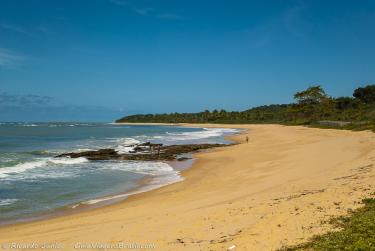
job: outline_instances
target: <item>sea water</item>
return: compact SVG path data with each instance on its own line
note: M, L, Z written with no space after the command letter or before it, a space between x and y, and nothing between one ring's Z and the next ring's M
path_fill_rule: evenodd
M55 158L56 155L67 152L94 150L104 148L113 148L122 153L129 151L128 145L150 141L154 143L173 144L206 143L229 143L223 137L238 131L234 129L206 128L191 128L175 126L152 126L126 125L106 123L0 123L0 225L27 219L40 215L51 213L62 208L74 208L80 205L97 203L107 199L122 198L139 188L141 180L147 178L151 182L145 190L176 182L181 180L179 172L167 163L158 161L153 162L137 161L90 161L84 158Z

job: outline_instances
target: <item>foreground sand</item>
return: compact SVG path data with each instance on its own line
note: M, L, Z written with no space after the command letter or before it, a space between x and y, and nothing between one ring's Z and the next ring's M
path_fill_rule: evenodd
M58 243L64 246L63 250L69 250L87 243L154 243L157 250L226 250L234 244L238 250L274 250L284 245L298 243L315 234L326 231L331 227L326 222L331 216L345 214L349 208L353 209L360 206L359 199L370 196L374 191L375 179L375 134L368 132L359 132L315 129L302 127L288 127L276 125L203 125L206 126L246 128L250 140L249 144L243 143L245 134L234 136L235 140L243 144L237 145L197 154L198 159L192 168L183 172L184 181L150 192L134 196L124 202L78 214L65 216L42 221L0 228L0 243Z

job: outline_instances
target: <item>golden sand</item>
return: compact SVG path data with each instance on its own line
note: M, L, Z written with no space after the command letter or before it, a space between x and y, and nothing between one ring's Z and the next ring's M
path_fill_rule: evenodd
M315 234L327 231L331 227L326 222L330 217L345 214L347 210L359 207L361 199L368 196L375 191L375 172L373 164L375 160L375 134L368 132L356 132L340 130L326 130L301 127L289 127L277 125L205 125L201 126L240 128L249 129L246 133L231 137L241 144L196 154L197 160L193 167L183 172L184 181L131 197L125 201L112 205L76 214L0 228L0 243L36 243L40 245L44 243L56 243L64 246L63 250L71 250L91 243L108 244L125 243L154 244L156 250L226 250L230 247L237 247L230 250L274 250L284 245L299 243ZM245 143L246 134L249 138L249 144Z

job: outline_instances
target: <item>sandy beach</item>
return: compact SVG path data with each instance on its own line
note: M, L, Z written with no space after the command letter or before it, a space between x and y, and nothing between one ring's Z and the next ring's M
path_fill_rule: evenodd
M361 206L360 201L374 193L375 175L374 165L375 159L375 134L367 131L356 132L342 130L318 129L296 126L266 125L185 125L192 126L242 128L247 130L243 133L231 138L240 144L196 154L197 160L190 169L183 171L184 181L131 197L120 203L76 214L27 223L18 224L0 228L0 244L15 243L21 245L34 244L54 244L64 250L84 249L90 244L108 244L125 243L154 246L156 250L226 250L234 245L237 250L275 250L285 245L300 243L312 236L332 229L327 220L334 216L346 214L348 209L354 209ZM250 143L244 142L247 135Z

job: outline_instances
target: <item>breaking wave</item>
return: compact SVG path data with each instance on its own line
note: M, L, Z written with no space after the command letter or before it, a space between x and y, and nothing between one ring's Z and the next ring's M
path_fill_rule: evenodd
M0 199L0 206L7 206L13 204L19 200L17 199Z
M81 157L76 159L70 158L48 158L40 159L23 163L20 163L14 166L4 167L0 168L0 178L5 178L10 176L14 176L37 168L40 168L58 164L69 165L78 164L87 162L89 161L85 158Z

